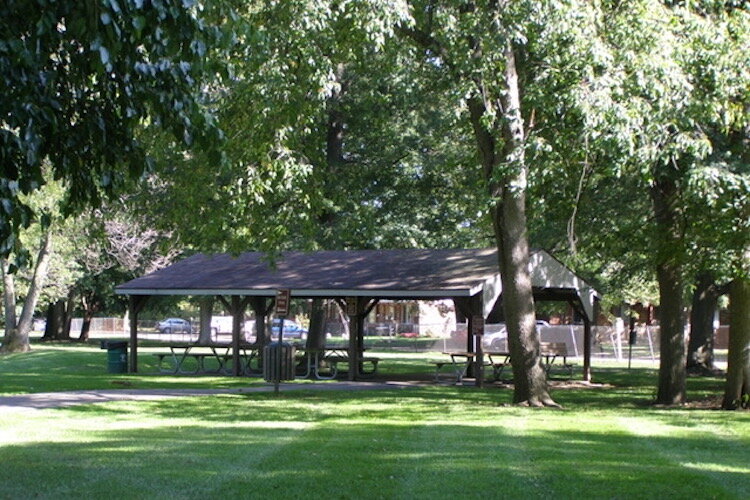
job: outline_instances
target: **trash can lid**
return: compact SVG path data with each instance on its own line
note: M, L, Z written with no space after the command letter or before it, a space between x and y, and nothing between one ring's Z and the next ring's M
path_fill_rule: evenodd
M128 348L128 342L120 340L108 340L106 339L101 341L100 349L109 349Z

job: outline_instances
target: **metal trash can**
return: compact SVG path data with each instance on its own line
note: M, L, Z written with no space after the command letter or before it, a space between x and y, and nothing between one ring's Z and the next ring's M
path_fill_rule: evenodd
M107 369L108 373L127 373L128 369L128 354L127 350L128 346L128 341L117 341L103 340L101 343L101 349L107 349Z
M263 354L263 376L265 381L269 382L273 382L277 380L294 380L295 376L295 368L294 364L295 352L295 347L288 343L282 343L280 347L278 342L273 342L264 347ZM281 358L279 361L279 348L281 348Z

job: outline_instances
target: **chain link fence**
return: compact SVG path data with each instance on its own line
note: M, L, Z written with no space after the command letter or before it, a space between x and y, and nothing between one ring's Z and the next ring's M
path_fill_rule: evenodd
M365 323L365 348L398 352L445 352L467 350L467 327L465 323L456 325L456 329L447 335L436 335L432 332L441 331L442 324L390 323ZM592 354L594 358L621 361L632 359L659 363L659 341L660 327L639 324L636 328L635 343L631 345L628 328L609 326L592 326ZM565 343L570 356L582 358L584 342L584 325L540 325L538 329L541 342ZM157 321L138 321L139 338L146 340L158 340L166 342L194 342L198 340L197 324L192 324L193 332L159 333ZM92 318L90 333L91 338L127 338L129 334L129 324L124 318ZM507 336L504 325L498 324L486 324L485 349L507 351ZM326 326L327 344L335 346L348 344L347 325L329 322ZM212 341L220 343L231 343L231 334L224 333L212 333ZM75 338L81 330L82 318L73 318L71 326L71 336ZM727 326L722 326L717 331L717 348L722 348Z

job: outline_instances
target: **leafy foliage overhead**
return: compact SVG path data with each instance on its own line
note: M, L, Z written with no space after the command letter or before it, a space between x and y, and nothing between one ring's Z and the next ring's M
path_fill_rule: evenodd
M137 177L144 171L149 161L137 134L143 126L157 126L167 130L185 144L209 147L218 143L219 135L200 100L203 82L222 68L214 63L222 59L208 57L209 51L225 47L232 39L220 29L222 2L212 2L211 10L196 0L91 0L62 2L51 0L6 0L0 6L0 160L2 171L0 178L0 255L6 255L18 245L18 229L27 226L35 214L18 196L32 192L43 184L42 165L49 161L54 179L62 180L67 191L66 210L72 212L86 205L97 205L104 194L111 194L128 176ZM205 21L211 15L213 23Z

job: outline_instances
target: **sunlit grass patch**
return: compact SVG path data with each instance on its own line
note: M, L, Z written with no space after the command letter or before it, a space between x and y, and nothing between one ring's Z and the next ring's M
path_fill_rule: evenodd
M563 410L525 408L512 405L512 389L491 384L483 389L419 383L409 389L315 392L300 384L297 390L265 393L226 394L147 401L120 401L32 411L21 409L5 411L0 421L0 498L113 498L219 498L223 497L294 498L488 498L690 498L699 493L714 498L750 498L747 458L750 447L750 413L712 411L701 409L657 409L650 406L656 372L651 368L626 369L614 366L595 370L595 385L561 382L553 384L553 396L565 406ZM112 388L112 380L129 381L136 387L233 387L255 383L246 378L106 375L104 352L92 348L43 348L29 356L0 359L2 392L17 392L27 385L31 391L84 388ZM396 356L398 376L430 372L424 357ZM722 390L719 379L689 380L691 391L706 394ZM388 377L389 364L384 362L382 377Z

